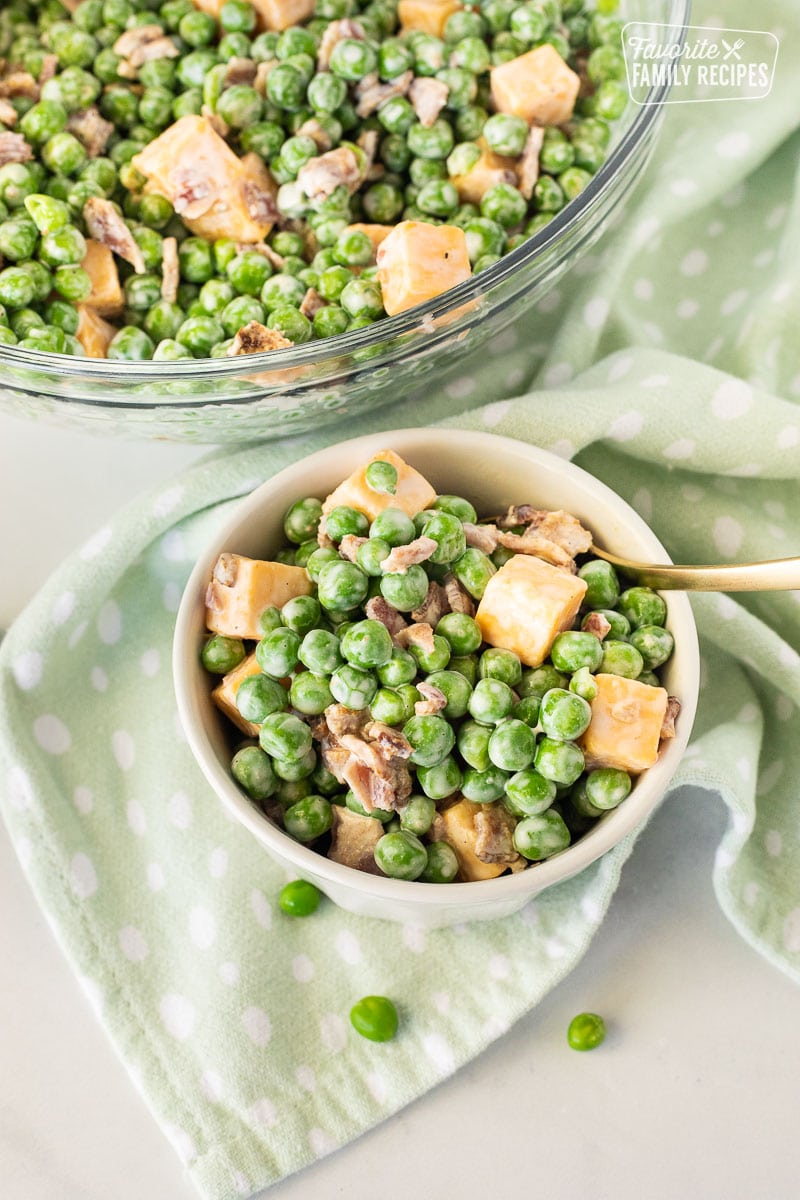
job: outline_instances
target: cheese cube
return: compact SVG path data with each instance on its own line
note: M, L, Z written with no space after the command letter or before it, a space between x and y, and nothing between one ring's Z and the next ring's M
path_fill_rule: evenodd
M476 618L484 640L493 646L511 650L529 667L540 666L548 655L555 636L572 626L586 591L586 585L583 580L530 555L518 554L509 560L490 578L476 613Z
M281 31L290 26L300 24L313 15L316 0L250 0L255 11L259 30L272 30ZM218 19L225 0L192 0L194 7Z
M637 774L653 765L657 759L662 725L667 708L668 694L665 689L648 685L613 674L597 674L595 679L598 691L595 699L591 701L592 715L590 725L581 739L588 769L610 767Z
M399 0L398 13L402 32L421 31L442 38L447 19L454 13L462 10L462 4L457 0Z
M377 254L377 277L382 289L384 307L388 315L392 316L418 305L429 301L472 276L464 231L458 227L445 225L435 226L424 222L404 221L395 227L379 247Z
M172 202L184 222L193 233L213 241L223 237L246 243L261 243L272 229L272 220L260 216L252 198L260 192L275 193L276 187L269 173L255 154L239 158L205 118L190 114L179 119L132 159L133 166L148 179L144 191L162 194Z
M117 328L106 321L92 308L84 303L78 305L79 321L76 335L88 358L105 359L107 355L109 344L117 332Z
M206 595L206 623L209 630L233 637L259 639L263 636L258 621L265 608L272 606L280 608L289 600L298 596L311 594L313 587L304 568L273 562L251 559L231 553L223 553L218 558Z
M516 115L529 122L545 126L565 124L572 115L580 87L580 78L567 64L552 45L545 44L491 69L491 96L496 111Z
M458 191L461 202L479 205L485 194L491 187L501 183L517 185L516 163L514 159L496 154L483 139L479 139L478 144L481 149L481 155L469 172L452 177L451 181Z
M111 248L89 237L86 241L86 253L81 265L90 277L92 289L84 303L102 316L121 314L124 304L123 294L115 261Z
M245 719L240 713L236 705L236 693L245 679L261 672L254 653L246 658L233 670L224 676L221 682L212 692L212 698L214 702L226 716L242 731L249 736L257 737L259 732L259 726Z
M218 18L225 0L191 0L195 8L215 18Z
M364 233L372 242L375 254L382 243L392 231L394 227L389 225L375 224L356 222L346 227L344 234L352 232L357 232Z
M327 513L337 506L347 506L355 508L367 515L371 521L386 508L397 508L411 516L431 505L436 496L436 491L424 477L391 450L383 450L376 453L337 487L326 499L323 505L323 513ZM376 460L390 462L397 469L398 478L395 495L374 492L366 483L366 471L370 463Z
M451 845L456 855L459 865L460 878L465 881L473 881L494 878L503 873L509 865L504 863L486 863L477 857L475 850L477 834L474 825L474 816L481 811L482 806L462 798L456 804L437 814L432 831L433 836L438 840L445 840Z

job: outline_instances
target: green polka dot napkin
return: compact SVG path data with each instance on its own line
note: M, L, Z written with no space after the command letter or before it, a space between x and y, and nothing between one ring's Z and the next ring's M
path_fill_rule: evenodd
M604 915L632 838L579 877L540 896L518 915L496 923L433 932L352 917L326 903L312 919L292 922L275 904L284 875L219 805L195 768L177 721L168 665L174 613L193 559L239 495L321 443L373 429L443 420L529 440L579 462L614 487L649 521L677 560L781 557L800 551L800 382L797 165L800 137L792 62L800 56L800 18L790 0L760 5L758 23L782 37L778 76L769 101L670 108L658 154L622 224L518 325L497 338L488 362L465 361L434 398L410 399L402 408L317 436L215 456L111 519L60 569L10 631L0 650L0 807L29 880L107 1033L201 1193L212 1200L249 1195L360 1134L455 1070L533 1006L581 958ZM794 803L800 758L800 592L755 596L700 596L694 602L703 645L703 687L697 726L678 779L722 793L731 814L713 872L720 903L745 939L800 982L800 823ZM392 995L401 1010L401 1034L380 1048L355 1036L346 1019L353 1000L372 991ZM747 27L751 5L726 0L725 23ZM694 20L712 16L704 2Z

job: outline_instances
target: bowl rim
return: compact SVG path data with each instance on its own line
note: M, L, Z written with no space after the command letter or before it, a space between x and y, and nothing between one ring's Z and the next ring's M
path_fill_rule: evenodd
M650 547L655 561L672 562L668 554L647 523L610 487L580 467L534 445L488 432L445 428L416 427L369 434L334 443L282 469L236 503L233 512L211 538L187 580L177 614L173 640L172 669L179 716L192 754L217 797L265 848L282 860L290 860L300 873L323 878L335 886L353 889L381 900L451 908L534 895L557 882L563 882L599 859L641 824L663 798L688 743L696 711L700 682L700 655L694 616L686 593L670 592L671 623L678 628L687 679L681 695L681 721L664 757L638 778L630 797L563 852L522 871L488 880L443 885L377 876L335 862L291 838L255 806L238 787L227 769L222 766L203 728L200 698L191 682L196 647L190 644L192 622L216 557L234 539L241 524L267 504L271 493L295 475L313 475L318 467L329 468L329 460L344 449L369 454L386 445L411 458L420 438L440 443L444 455L454 434L472 444L476 451L485 455L488 443L495 452L521 452L536 466L556 467L585 492L595 493L620 515L620 519ZM574 857L565 870L565 857ZM669 765L665 773L663 767L667 754Z
M0 363L20 369L35 369L66 381L75 377L92 383L152 382L156 379L220 381L245 374L325 364L372 348L381 342L412 334L429 322L437 322L510 278L563 236L572 233L589 212L598 205L615 182L621 168L630 160L659 118L672 84L665 80L652 86L643 99L635 102L639 110L630 125L585 189L550 220L543 229L479 274L446 291L432 303L421 304L398 315L378 321L374 325L284 349L247 355L245 368L240 357L173 361L168 363L113 361L0 345ZM672 43L681 43L690 19L692 0L668 0L670 10L663 25L673 30ZM100 407L115 407L114 397L98 398L54 395L54 399ZM191 399L192 410L219 403L216 399L198 396ZM170 401L170 407L181 408L181 402Z

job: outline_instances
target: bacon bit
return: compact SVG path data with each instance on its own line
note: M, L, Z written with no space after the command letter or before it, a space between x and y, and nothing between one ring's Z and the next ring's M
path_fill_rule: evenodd
M83 207L83 217L90 236L108 247L116 254L131 264L137 274L145 274L146 268L142 253L125 221L110 200L100 197L91 197Z
M478 549L487 555L492 553L497 548L499 536L497 528L493 525L479 525L465 522L463 526L466 537L467 545Z
M268 260L277 270L281 270L285 265L285 258L277 253L272 247L265 243L237 243L237 251L241 253L245 251L254 251L260 254Z
M331 735L337 739L346 734L359 735L371 718L367 709L355 710L340 704L332 704L325 709L324 720Z
M366 726L364 731L366 736L378 745L384 757L388 760L395 758L403 760L408 759L413 753L413 747L402 732L381 722L373 721Z
M320 295L315 288L309 287L306 292L299 309L301 314L312 320L315 314L323 308L327 307L327 303Z
M473 599L453 574L448 572L443 583L444 589L451 611L463 613L474 618L476 609Z
M363 26L357 21L346 18L330 22L324 32L318 49L317 64L319 71L326 71L329 66L332 53L335 46L344 39L365 40L366 34Z
M163 28L155 23L127 30L118 38L113 47L114 53L124 60L117 66L117 72L122 78L135 79L139 70L146 62L164 58L175 58L179 56L179 50L173 41L165 35Z
M437 687L429 683L422 681L415 686L425 699L415 702L415 714L419 716L426 715L433 715L443 710L447 705L447 699L444 693Z
M406 574L409 566L418 564L428 560L438 547L438 543L424 535L407 544L394 547L389 554L380 564L382 571L387 574Z
M381 773L385 768L386 763L375 744L367 741L358 735L343 732L338 739L341 745L356 758L367 766L369 770L375 773Z
M370 539L352 534L347 534L341 540L339 547L339 552L341 556L351 562L356 562L359 548Z
M242 194L246 210L252 220L263 225L275 222L280 215L273 195L267 188L252 180L248 179L243 183Z
M681 710L681 702L676 698L669 695L660 734L660 739L672 739L675 735L675 722Z
M68 119L66 128L76 136L84 146L90 158L95 158L103 155L109 140L114 133L114 125L104 119L96 106L92 105L84 110L71 114Z
M0 166L11 163L24 163L30 161L33 157L33 152L23 135L10 132L0 132Z
M203 105L201 109L201 115L208 123L211 127L220 137L225 138L230 131L230 128L220 115L212 110L208 105Z
M320 201L328 198L338 186L345 185L352 193L362 179L362 168L356 153L347 146L339 147L309 161L298 172L297 180L306 196L313 201Z
M371 172L378 147L378 133L374 130L365 130L359 137L356 144L362 150L365 157L360 167L358 181L352 190L356 190Z
M0 81L0 98L26 98L34 100L38 100L40 92L40 86L30 73L23 71L13 71Z
M176 212L188 220L193 220L205 214L213 204L214 192L207 177L192 166L178 165L171 172L170 179L174 192L173 206Z
M256 78L258 64L252 59L245 57L233 57L228 60L225 74L223 80L223 88L239 85L252 85Z
M543 145L544 129L538 126L532 126L524 147L522 154L517 164L517 171L519 182L519 191L525 199L530 200L536 183L539 177L539 156Z
M262 324L256 321L251 321L237 332L233 341L225 355L230 357L272 351L291 347L294 343L277 330L267 328Z
M411 617L414 622L426 622L435 628L439 621L451 608L444 588L434 580L430 580L427 594L422 604L412 612Z
M18 115L17 111L11 103L6 100L0 99L0 123L8 127L14 126L18 119Z
M369 74L360 81L355 90L355 94L357 99L356 112L359 117L364 118L369 116L388 100L397 96L404 96L408 93L414 79L413 72L409 70L398 76L386 82L380 82L379 77L376 73Z
M271 60L259 62L257 68L253 86L260 96L266 97L267 83L267 78L270 73L279 63L279 59L271 59Z
M432 653L435 648L433 628L426 622L417 622L399 631L395 636L395 640L402 648L406 648L410 645L415 645L428 654Z
M369 813L376 808L389 811L393 810L412 792L411 776L406 766L393 752L389 758L384 756L379 742L366 740L353 734L344 734L340 739L341 744L352 756L344 771L345 780Z
M512 864L521 857L514 848L512 835L516 823L513 817L500 806L493 804L481 806L480 810L474 814L473 825L476 833L475 854L482 862Z
M46 54L43 59L38 81L40 88L46 82L55 77L57 73L59 64L57 55L53 54ZM65 3L64 7L69 7Z
M562 548L572 557L590 550L592 543L592 536L574 516L562 510L551 511L539 510L534 513L531 527L541 535Z
M317 147L322 152L329 151L332 147L332 142L330 136L324 129L316 118L311 118L307 120L297 129L296 136L306 136L312 139Z
M428 128L433 126L441 111L447 104L449 93L449 88L444 82L430 77L419 77L414 79L408 91L408 97L412 104L419 120L423 127Z
M370 785L372 774L367 766L358 759L348 755L348 760L343 771L343 780L353 792L356 798L361 804L367 813L372 812L375 806Z
M168 237L163 240L162 275L162 283L161 290L162 298L170 303L176 303L179 283L179 261L177 241L175 237Z
M601 613L593 612L588 615L583 625L583 630L594 635L601 643L611 630L611 625L608 621Z
M501 529L505 530L512 529L520 525L526 525L531 523L537 515L537 511L529 504L513 505L508 508L507 512L495 520L495 524Z
M403 615L381 596L371 597L364 608L368 618L378 621L385 626L392 637L397 639L401 633L407 631L408 625Z
M335 548L335 543L326 532L325 523L325 516L323 513L318 530L317 537L318 544L321 549L326 549Z
M530 527L521 535L505 532L500 532L497 537L500 544L517 553L528 554L538 557L552 565L574 571L575 565L570 554L554 542L538 533L534 528Z

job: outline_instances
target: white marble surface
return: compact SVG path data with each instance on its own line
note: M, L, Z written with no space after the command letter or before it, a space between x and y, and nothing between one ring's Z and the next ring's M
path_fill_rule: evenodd
M718 908L711 886L712 860L726 820L722 805L714 795L686 792L673 797L649 825L626 868L607 921L579 967L527 1018L459 1074L367 1136L269 1193L276 1200L372 1200L378 1192L392 1197L526 1200L531 1194L556 1200L796 1200L798 1194L797 1077L800 1046L798 989L740 940ZM181 1200L195 1195L93 1017L28 890L4 831L0 829L0 1079L0 1197L16 1200ZM0 415L0 626L6 626L60 559L85 538L106 514L149 485L165 480L202 452L171 445L113 442L48 430ZM592 1054L578 1055L565 1045L565 1028L576 1011L603 1012L611 1030L604 1046Z

